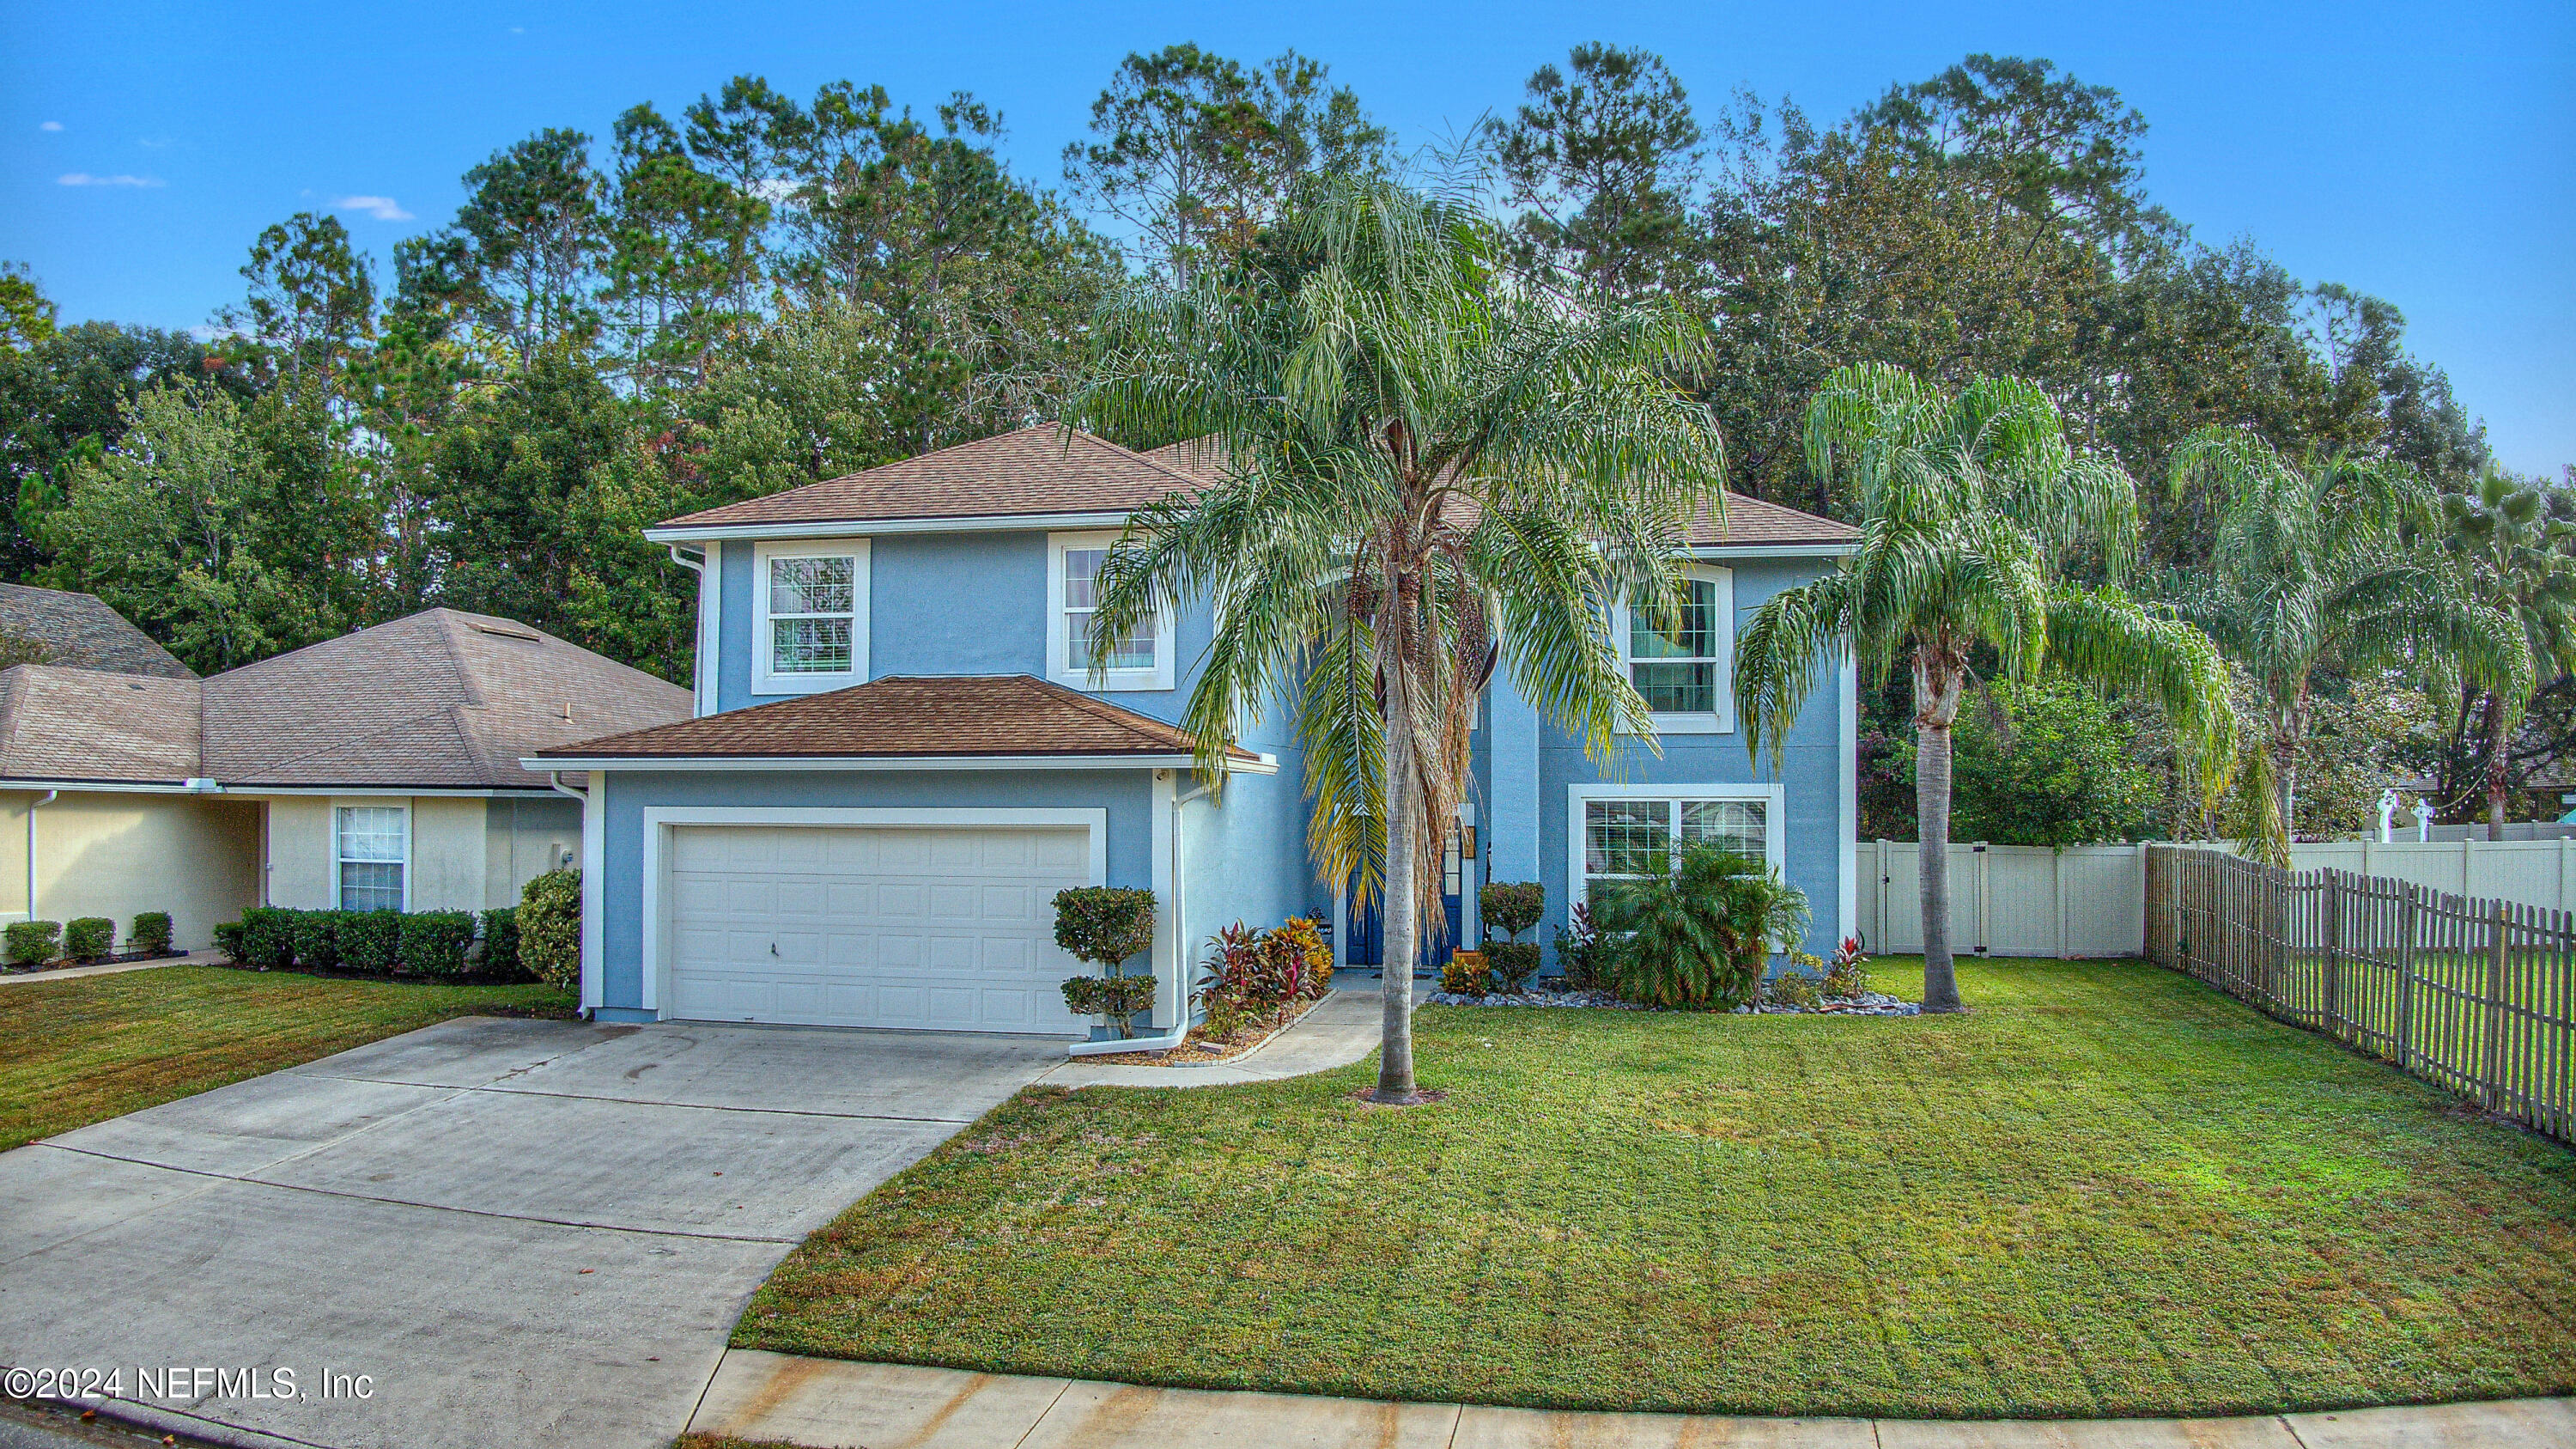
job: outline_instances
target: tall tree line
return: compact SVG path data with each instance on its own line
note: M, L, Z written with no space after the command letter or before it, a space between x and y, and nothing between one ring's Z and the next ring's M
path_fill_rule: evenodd
M1708 106L1654 53L1594 43L1535 69L1459 149L1407 152L1322 62L1293 52L1251 62L1180 43L1121 62L1047 184L1005 165L1001 114L963 92L923 107L851 81L796 97L744 75L669 112L641 103L594 131L550 128L504 146L464 175L466 200L444 225L370 258L331 215L289 216L250 241L241 296L211 338L98 322L60 326L33 277L0 271L0 577L98 592L201 670L221 669L435 603L513 616L676 679L688 673L692 579L637 533L658 517L784 488L1060 414L1105 300L1147 276L1181 288L1281 265L1276 222L1303 180L1329 174L1403 177L1486 208L1504 227L1513 285L1578 308L1669 298L1707 331L1684 380L1718 422L1737 491L1852 518L1850 482L1808 467L1806 404L1840 366L1884 363L1953 390L1984 376L2024 380L2061 411L2072 443L2146 480L2142 576L2205 569L2221 539L2228 501L2172 462L2186 439L2212 425L2243 428L2284 457L2404 467L2439 494L2474 499L2492 460L2441 371L2410 353L2397 309L2341 286L2303 284L2249 243L2210 247L2154 203L2145 180L2146 121L2115 92L2035 60L1977 55L1831 122L1740 93ZM2515 780L2552 768L2576 731L2576 686L2550 674L2506 710L2462 680L2444 747L2467 812L2500 757ZM2514 479L2549 519L2576 517L2562 485Z

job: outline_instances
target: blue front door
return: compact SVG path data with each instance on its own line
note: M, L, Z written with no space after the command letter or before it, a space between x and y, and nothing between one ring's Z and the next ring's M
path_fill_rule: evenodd
M1458 838L1454 835L1436 867L1442 871L1443 912L1437 932L1426 932L1420 943L1415 974L1434 973L1453 948L1467 944L1461 940L1463 891L1473 863L1460 860ZM1355 877L1345 890L1348 943L1336 953L1338 964L1374 968L1383 965L1384 945L1382 898L1373 897L1365 906L1359 902Z

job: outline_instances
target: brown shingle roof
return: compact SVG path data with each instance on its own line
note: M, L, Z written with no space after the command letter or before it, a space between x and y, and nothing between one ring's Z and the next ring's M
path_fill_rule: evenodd
M519 768L518 759L540 748L614 729L684 720L692 710L689 691L511 620L436 608L228 672L205 681L206 774L230 785L399 785L454 788L528 788L546 781Z
M45 665L19 665L0 672L0 778L177 784L200 774L200 682L192 677L172 678Z
M695 528L1056 514L1127 513L1175 492L1193 494L1223 477L1224 453L1212 437L1186 440L1139 454L1079 431L1052 423L967 443L848 476L665 521L657 528ZM1772 547L1844 543L1858 537L1856 528L1766 501L1728 493L1728 524L1720 529L1706 513L1693 523L1688 542L1703 547Z
M519 759L536 749L622 727L667 723L690 715L690 692L513 621L436 608L200 681L172 680L27 665L0 672L0 778L172 782L207 776L235 790L265 786L444 789L543 788L546 779L521 769Z
M1092 756L1166 756L1193 752L1194 738L1177 727L1028 675L892 676L837 691L747 708L534 752L557 758L924 758L1043 755ZM1260 757L1238 749L1231 754L1247 764Z
M849 475L664 521L658 529L1010 515L1074 514L1133 511L1174 492L1195 493L1203 480L1086 433L1052 423L993 436Z
M46 663L69 668L180 679L196 678L192 670L99 598L89 594L0 583L0 630L29 638L47 649Z

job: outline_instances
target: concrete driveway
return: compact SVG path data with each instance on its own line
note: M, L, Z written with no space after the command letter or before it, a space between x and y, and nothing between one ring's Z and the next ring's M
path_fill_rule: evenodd
M689 1418L747 1297L795 1241L1063 1059L1060 1043L1030 1038L669 1024L641 1028L473 1018L454 1021L0 1154L0 1364L121 1371L124 1395L165 1427L224 1440L340 1446L667 1445Z

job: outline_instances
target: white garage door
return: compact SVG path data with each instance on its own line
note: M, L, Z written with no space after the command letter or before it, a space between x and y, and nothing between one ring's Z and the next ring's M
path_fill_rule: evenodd
M669 852L670 1015L688 1019L1077 1035L1082 1028L1064 1006L1059 983L1083 968L1053 944L1053 897L1059 890L1088 883L1088 837L1083 829L675 826Z

